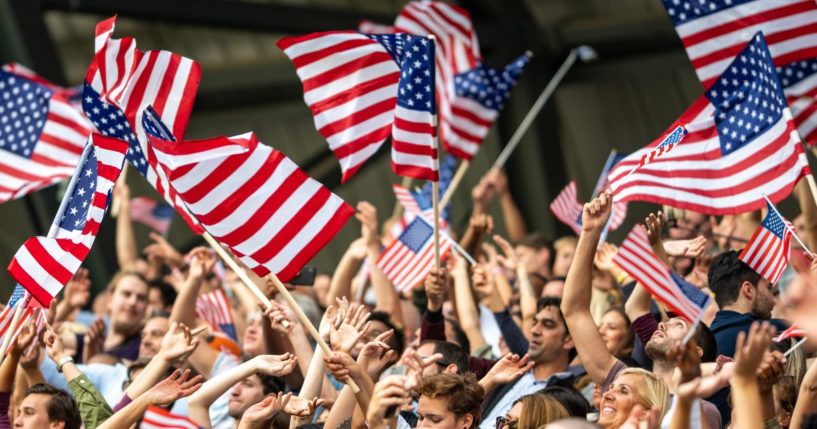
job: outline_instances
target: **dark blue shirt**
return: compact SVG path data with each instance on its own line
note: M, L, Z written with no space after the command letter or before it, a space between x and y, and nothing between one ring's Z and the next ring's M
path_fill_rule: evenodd
M729 310L722 310L717 312L710 328L717 342L718 354L730 357L734 357L737 338L739 332L748 332L752 323L765 321L758 316L752 313L740 313ZM768 321L780 331L785 330L789 324L779 319L772 319Z

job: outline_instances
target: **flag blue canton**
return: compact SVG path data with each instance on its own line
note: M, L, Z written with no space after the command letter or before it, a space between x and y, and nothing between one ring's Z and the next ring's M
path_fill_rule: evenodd
M22 299L25 294L25 290L22 286L18 284L14 289L9 299L8 303L8 307L12 307L16 305L19 300Z
M456 75L454 79L454 86L456 95L473 99L485 107L497 111L502 109L524 68L529 61L528 55L522 55L503 69L492 68L481 64L473 69Z
M447 155L443 160L440 167L439 193L441 199L445 194L453 178L457 162L455 156ZM429 210L433 208L432 192L433 186L432 182L427 182L423 187L418 190L412 190L411 193L418 205L421 211ZM451 202L445 207L441 209L441 217L448 222L450 221Z
M676 26L711 14L756 0L662 0L668 14Z
M714 118L719 135L722 155L726 155L742 147L764 132L780 119L787 104L766 43L761 33L757 33L728 68L705 94L715 108Z
M161 120L159 116L151 106L148 106L144 111L142 123L146 133L150 135L161 139L167 141L175 142L176 140L171 132Z
M433 228L428 222L418 217L410 223L400 236L399 240L414 253L418 253L433 234Z
M666 136L664 140L659 144L656 149L664 147L671 147L680 142L686 133L684 127L678 126L673 132Z
M126 160L140 172L143 176L147 176L148 164L141 146L123 112L119 109L106 103L92 87L86 83L83 89L82 109L100 133L108 137L115 138L125 141L130 145L126 153Z
M671 277L685 296L693 303L700 308L705 309L712 297L686 281L681 276L671 271Z
M236 329L233 323L220 323L219 326L220 331L229 336L232 340L237 342L238 340Z
M781 239L783 239L786 227L784 220L773 206L767 203L768 212L761 224L765 228L774 234Z
M781 67L776 68L777 72L780 77L782 85L787 88L800 82L808 78L817 73L817 59L808 59L794 62Z
M49 102L53 92L44 86L22 77L0 70L0 149L7 151L26 158L30 158L44 128L48 116Z
M382 45L396 61L400 68L401 74L398 86L398 93L397 104L402 107L417 111L436 113L434 85L434 45L428 38L403 34L384 34L368 36Z
M93 145L88 150L87 156L80 170L77 171L78 176L59 225L61 229L72 231L82 231L88 218L88 213L92 205L92 202L96 192L96 188L98 171L97 159Z
M174 208L171 205L163 203L157 203L155 207L152 211L153 216L157 218L163 219L167 219L172 218L175 212Z

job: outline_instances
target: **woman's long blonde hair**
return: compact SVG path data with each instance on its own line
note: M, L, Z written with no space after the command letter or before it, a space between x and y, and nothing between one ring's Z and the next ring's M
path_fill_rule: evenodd
M659 421L661 421L668 410L670 405L670 393L664 381L653 373L640 368L627 368L619 373L617 378L627 374L632 374L639 375L640 381L634 388L643 402L642 405L649 409L654 406L658 406L660 410L660 417Z
M539 393L527 395L518 400L522 402L522 409L518 423L518 429L536 429L551 422L565 418L570 417L569 412L558 400L551 396Z

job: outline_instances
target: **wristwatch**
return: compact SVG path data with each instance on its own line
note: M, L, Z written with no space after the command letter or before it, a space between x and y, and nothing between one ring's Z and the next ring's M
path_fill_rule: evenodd
M73 363L74 361L72 357L70 356L63 356L57 363L57 370L59 373L63 373L62 369L64 365L70 362Z

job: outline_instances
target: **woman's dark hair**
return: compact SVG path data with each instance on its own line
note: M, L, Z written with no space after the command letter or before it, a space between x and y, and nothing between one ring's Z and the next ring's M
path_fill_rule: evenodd
M82 423L77 404L73 397L69 393L50 385L41 383L30 386L26 396L33 394L41 394L51 396L46 405L49 421L61 421L65 423L64 429L79 429Z
M586 414L591 410L591 406L584 396L576 389L572 387L558 386L549 386L537 392L552 397L562 404L567 410L570 415L576 417L586 418Z

